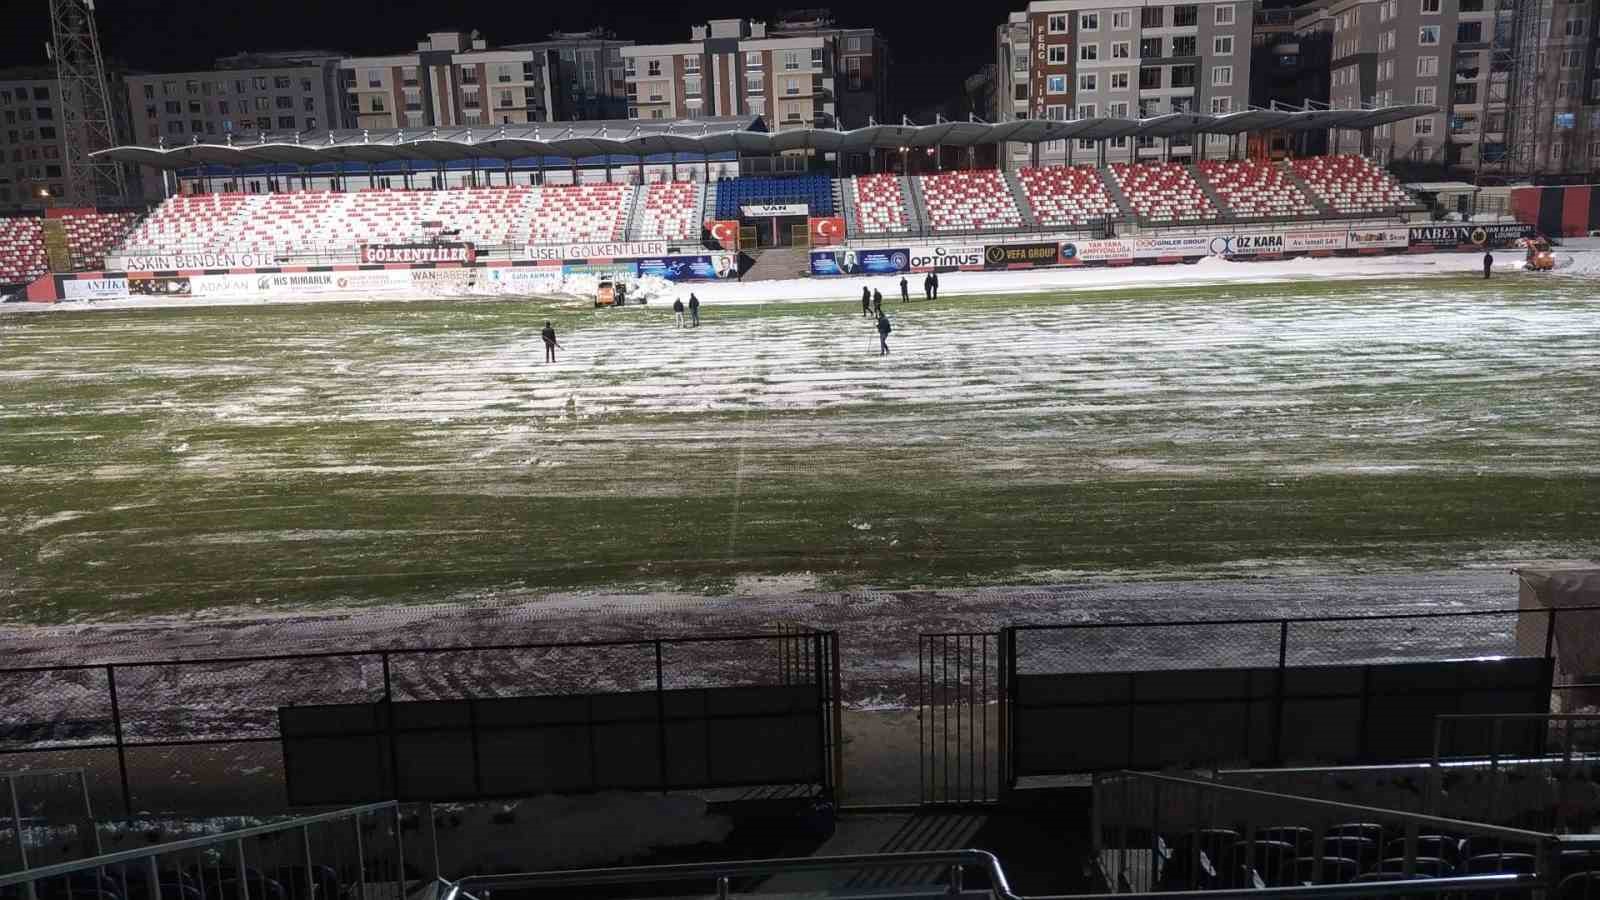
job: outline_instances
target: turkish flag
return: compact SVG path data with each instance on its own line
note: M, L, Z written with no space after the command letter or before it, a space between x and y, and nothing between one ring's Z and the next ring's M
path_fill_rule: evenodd
M708 223L708 228L712 238L721 244L724 249L737 249L739 237L739 224L737 220L713 220Z
M821 217L808 220L812 246L827 246L839 243L843 240L845 233L845 225L843 217Z

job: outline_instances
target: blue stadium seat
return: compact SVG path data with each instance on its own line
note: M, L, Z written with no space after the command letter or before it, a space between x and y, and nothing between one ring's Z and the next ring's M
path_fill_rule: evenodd
M830 216L834 214L833 196L831 178L819 175L799 175L795 176L745 176L717 181L716 206L718 219L739 218L741 206L750 204L805 203L813 216Z

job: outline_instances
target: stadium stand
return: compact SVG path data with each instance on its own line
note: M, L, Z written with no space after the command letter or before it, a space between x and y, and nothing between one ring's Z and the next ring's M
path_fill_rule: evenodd
M1381 167L1362 157L1351 155L1336 155L1294 159L1290 164L1294 172L1316 196L1337 212L1347 214L1392 213L1413 205L1412 200L1394 177Z
M124 245L160 251L181 249L202 252L222 250L240 232L247 217L263 199L259 196L234 193L177 195L168 199L134 228Z
M237 240L226 249L290 254L314 252L323 248L316 240L349 201L349 193L319 192L271 193L250 200L255 208L244 223ZM356 240L356 235L350 235L343 240L353 244Z
M1220 213L1184 165L1173 163L1149 163L1139 164L1113 163L1110 168L1112 175L1136 213L1145 224L1156 225L1217 221Z
M719 219L735 219L740 217L740 206L754 204L807 204L811 216L833 216L834 206L831 178L820 175L776 176L747 176L731 179L723 179L716 182L716 214Z
M0 218L0 283L21 283L30 281L49 270L40 219L30 216Z
M920 176L919 181L931 230L951 232L1014 230L1021 228L1023 221L1012 194L1002 174L996 170L967 170Z
M683 240L696 238L699 233L701 208L703 199L701 183L680 181L650 184L645 190L644 199L637 224L638 238L646 240L654 239Z
M1092 166L1067 166L1069 167L1022 168L1019 175L1027 199L1040 225L1048 227L1068 227L1087 226L1108 216L1116 216L1119 212L1117 204L1109 194L1098 170Z
M899 176L890 174L875 174L854 177L853 184L856 201L855 214L858 228L863 234L878 234L903 231L907 229L904 194Z
M103 267L106 254L123 241L137 222L138 214L131 212L76 212L62 216L62 225L66 235L72 269L83 270Z
M1246 160L1221 161L1203 160L1198 165L1199 170L1235 217L1251 219L1313 217L1320 213L1316 206L1300 187L1288 178L1283 170L1272 164Z
M544 185L535 195L529 209L529 239L534 242L547 243L621 239L624 233L629 206L633 198L633 186L610 183L558 186Z

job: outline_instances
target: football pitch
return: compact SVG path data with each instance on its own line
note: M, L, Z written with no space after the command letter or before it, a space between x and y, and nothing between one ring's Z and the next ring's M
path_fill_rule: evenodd
M1483 280L1457 277L955 297L886 307L895 321L886 358L846 282L839 302L706 307L702 328L677 330L666 305L602 311L550 302L440 300L0 315L0 619L52 622L230 606L407 603L574 589L734 591L741 576L805 576L826 588L1051 583L1087 575L1229 577L1279 571L1402 571L1591 556L1600 536L1600 303L1590 279L1526 275ZM556 365L543 365L538 330L550 318L565 346Z

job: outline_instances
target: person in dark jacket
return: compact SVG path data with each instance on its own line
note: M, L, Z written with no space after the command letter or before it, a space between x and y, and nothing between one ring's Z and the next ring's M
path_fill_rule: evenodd
M700 302L695 294L691 292L688 306L691 318L691 327L698 327L699 319Z
M939 280L937 272L930 273L932 292L931 299L937 299L939 287Z
M681 298L676 298L673 306L673 310L675 314L675 327L683 328L684 322L684 316L685 306Z
M908 302L909 298L908 285L908 279L903 275L900 281L900 287L902 303Z
M880 336L880 355L887 355L890 351L887 344L887 337L893 328L888 318L880 312L877 321L877 330Z
M931 272L925 276L923 285L926 300L933 300L933 275Z
M541 333L542 339L545 346L545 362L552 363L556 361L556 350L559 346L556 335L551 322L547 320Z
M1491 271L1494 260L1492 252L1486 250L1483 259L1483 278L1488 280L1491 276Z
M872 295L872 310L874 314L881 316L882 298L881 293L877 290L873 290Z
M863 286L861 301L863 316L868 318L871 314L871 293L868 287Z

